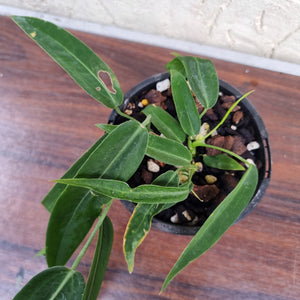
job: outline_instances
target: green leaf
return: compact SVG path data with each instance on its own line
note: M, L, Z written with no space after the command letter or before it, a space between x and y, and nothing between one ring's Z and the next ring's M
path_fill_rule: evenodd
M186 136L178 121L162 108L155 105L148 105L142 112L147 116L151 115L151 123L166 137L177 141L181 143L185 141L186 137Z
M14 300L35 300L46 299L50 300L59 299L64 299L81 300L82 296L85 286L85 282L82 274L76 271L61 266L59 267L56 266L45 270L33 277L14 298Z
M183 166L187 165L191 163L192 157L191 152L184 146L176 141L150 134L149 133L149 140L147 149L146 154L151 157L165 163L176 166Z
M135 188L130 188L128 184L124 182L116 180L104 179L96 179L77 178L73 179L61 179L56 182L63 183L69 185L87 188L97 193L113 198L121 199L130 201L138 203L175 203L184 200L188 195L191 189L190 185L186 184L179 187L163 187L156 185L141 185Z
M210 167L225 170L233 170L244 171L245 169L242 165L232 158L227 155L223 154L218 154L220 155L210 156L203 156L203 160L206 165Z
M209 217L185 249L169 273L164 283L161 291L163 291L173 278L184 268L191 262L200 256L216 243L227 230L235 221L248 204L255 192L258 180L258 173L256 167L251 164L236 187L220 204Z
M12 18L15 23L62 67L75 81L81 87L91 96L105 105L110 108L114 108L120 105L123 100L123 93L116 77L110 68L87 46L67 31L49 22L39 19L31 17L13 16Z
M84 294L82 300L96 300L98 296L104 276L107 266L109 259L113 241L113 227L110 219L106 216L102 225L99 231L97 245L94 256L89 275Z
M74 163L71 167L61 178L74 178L78 171L91 154L100 144L106 136L107 135L104 135L85 153ZM54 206L57 200L61 195L66 188L66 186L61 184L56 183L50 191L45 197L42 201L42 203L46 209L50 212L52 212Z
M181 125L185 133L191 136L197 135L199 133L201 124L198 111L196 107L195 101L193 97L189 87L184 76L180 73L175 70L171 69L170 71L171 77L171 85L173 97L178 118Z
M217 73L215 68L211 60L206 59L202 59L198 57L188 56L179 56L172 60L166 67L170 70L176 70L186 77L196 97L206 109L212 108L216 103L218 98L219 90L219 83ZM180 65L179 60L181 63Z
M95 124L95 126L103 130L107 133L110 133L111 132L119 126L117 125L108 124L104 124L100 123L102 124Z
M133 270L134 264L134 258L136 250L145 238L149 231L151 227L152 218L157 214L163 210L168 208L174 205L173 203L169 204L147 204L141 203L136 206L132 215L128 223L124 237L123 248L124 253L125 257L128 267L130 274ZM168 171L158 177L153 183L157 185L179 187L179 179L178 174L172 171Z
M69 259L78 246L87 234L93 223L100 213L102 205L108 203L112 198L101 195L94 196L89 190L78 187L68 186L63 192L57 200L49 220L46 238L46 258L49 266L58 265L64 265ZM140 164L144 156L146 150L148 139L148 131L135 121L129 121L122 124L107 136L90 155L78 171L75 177L96 178L112 178L126 181L132 176Z
M149 133L148 147L147 145L146 155L165 163L172 165L178 166L187 165L191 163L192 157L190 151L184 146L176 141L150 134ZM98 127L104 130L109 133L113 131L117 126L108 124L97 124L97 128Z

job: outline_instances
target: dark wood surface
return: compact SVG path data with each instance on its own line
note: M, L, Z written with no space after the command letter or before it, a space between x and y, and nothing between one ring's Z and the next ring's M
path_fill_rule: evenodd
M300 125L299 77L287 75L213 59L220 77L244 92L255 89L254 93L249 98L263 118L268 131L272 152L273 167L270 185L262 200L253 212L241 222L231 228L217 245L177 276L162 295L158 295L164 278L190 239L188 236L176 236L153 229L137 252L134 274L128 275L122 251L122 237L129 215L119 201L115 201L109 214L114 224L115 235L112 253L99 299L271 299L300 299L300 187L299 135ZM44 246L44 238L49 214L39 203L52 185L50 180L59 178L75 160L104 133L93 125L107 121L110 110L90 98L37 46L8 18L0 17L0 62L0 212L0 299L10 299L33 276L46 267L44 258L35 256ZM124 90L128 90L140 81L151 75L164 71L164 66L171 58L170 50L78 32L74 32L107 62L116 73ZM89 250L78 269L87 276L93 253Z

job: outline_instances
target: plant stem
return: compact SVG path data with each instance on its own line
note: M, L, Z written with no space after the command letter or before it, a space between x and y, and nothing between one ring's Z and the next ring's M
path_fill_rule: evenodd
M230 155L241 161L247 165L249 168L250 164L247 160L235 153L229 150L216 146L207 144L202 141L197 141L193 142L193 144L194 147L200 146L204 147L211 148L221 151Z
M241 101L253 92L255 91L253 90L252 90L245 94L236 101L228 110L222 119L215 128L214 128L205 136L200 140L205 140L207 138L215 131L224 123L228 116L232 111L240 102Z
M200 120L202 119L202 118L206 113L208 109L206 107L199 116Z
M71 268L73 270L75 270L77 267L82 258L86 252L93 239L103 222L108 212L113 201L112 199L106 206L102 213L99 217L99 219L95 227L92 232L87 241L83 247L79 254L75 260Z

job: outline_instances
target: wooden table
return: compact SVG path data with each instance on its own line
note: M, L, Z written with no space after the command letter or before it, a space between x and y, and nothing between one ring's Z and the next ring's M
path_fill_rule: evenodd
M300 299L300 189L299 132L300 124L299 77L259 69L213 59L220 77L244 92L255 89L255 93L249 97L264 120L267 129L272 150L273 167L271 183L262 200L254 211L240 223L232 227L217 245L177 276L162 295L158 295L164 278L191 237L185 236L175 236L153 229L137 252L134 274L128 274L122 251L122 236L130 214L116 200L109 214L114 224L115 235L112 253L99 299L106 299L271 299ZM93 124L107 121L110 110L90 98L37 46L8 18L1 16L0 117L0 212L0 299L10 299L33 276L46 267L44 257L34 257L44 246L44 237L48 220L48 213L39 203L52 185L50 180L59 178L75 160L104 133ZM74 32L105 60L116 73L125 92L150 75L164 71L164 66L171 58L171 50L83 33ZM78 267L86 277L92 257L90 250Z

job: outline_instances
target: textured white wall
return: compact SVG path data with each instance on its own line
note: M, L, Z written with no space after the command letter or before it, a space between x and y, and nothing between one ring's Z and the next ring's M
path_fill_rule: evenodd
M53 14L61 16L109 25L149 33L161 35L208 45L216 46L256 55L300 64L300 0L143 0L52 0L0 0L2 4Z

